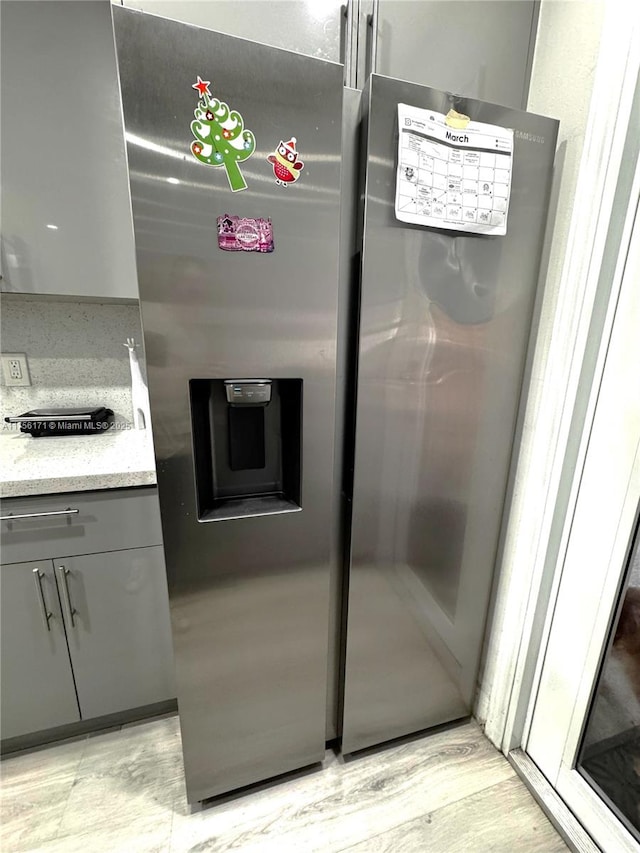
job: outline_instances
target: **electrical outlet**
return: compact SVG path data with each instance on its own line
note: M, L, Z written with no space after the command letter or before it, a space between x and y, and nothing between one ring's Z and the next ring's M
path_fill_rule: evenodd
M31 384L26 353L3 353L1 356L2 370L4 381L6 386L30 386Z

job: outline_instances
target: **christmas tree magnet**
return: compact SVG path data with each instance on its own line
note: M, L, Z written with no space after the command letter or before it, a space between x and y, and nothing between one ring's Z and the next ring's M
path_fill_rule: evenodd
M191 124L191 130L196 140L191 143L191 152L199 162L213 166L224 166L232 192L244 190L247 186L238 164L251 156L255 150L255 138L252 132L244 129L244 120L238 112L230 109L227 104L211 96L209 89L210 82L202 80L198 74L198 81L191 87L198 90L200 99L194 113L195 119Z
M298 159L298 154L296 148L296 137L292 137L288 142L281 141L273 154L269 155L267 159L272 165L277 184L284 186L295 182L300 176L301 172L304 167L304 162Z

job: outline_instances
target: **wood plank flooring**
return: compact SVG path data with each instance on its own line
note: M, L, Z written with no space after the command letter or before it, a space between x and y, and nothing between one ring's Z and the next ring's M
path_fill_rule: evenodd
M4 759L2 763L1 848L4 853L196 853L230 851L253 853L311 853L318 851L361 853L461 853L491 851L498 853L560 853L567 848L502 755L491 746L473 721L345 761L329 750L322 767L193 809L186 804L183 781L178 717L169 716Z

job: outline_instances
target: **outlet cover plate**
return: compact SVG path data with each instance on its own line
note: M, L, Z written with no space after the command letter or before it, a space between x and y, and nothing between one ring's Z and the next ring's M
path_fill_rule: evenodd
M30 386L31 383L26 353L2 353L0 357L2 368L2 372L5 385L10 387L23 386Z

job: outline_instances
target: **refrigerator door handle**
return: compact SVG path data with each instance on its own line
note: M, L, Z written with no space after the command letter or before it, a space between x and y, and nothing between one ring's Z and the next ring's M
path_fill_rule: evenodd
M349 87L355 87L354 73L353 28L358 16L354 8L360 0L348 0L345 4L341 6L340 12L341 16L340 27L340 61L344 64L343 85Z
M379 8L379 0L374 0L372 13L367 15L367 34L368 38L366 62L365 67L365 81L371 73L376 73L377 67L377 51Z

